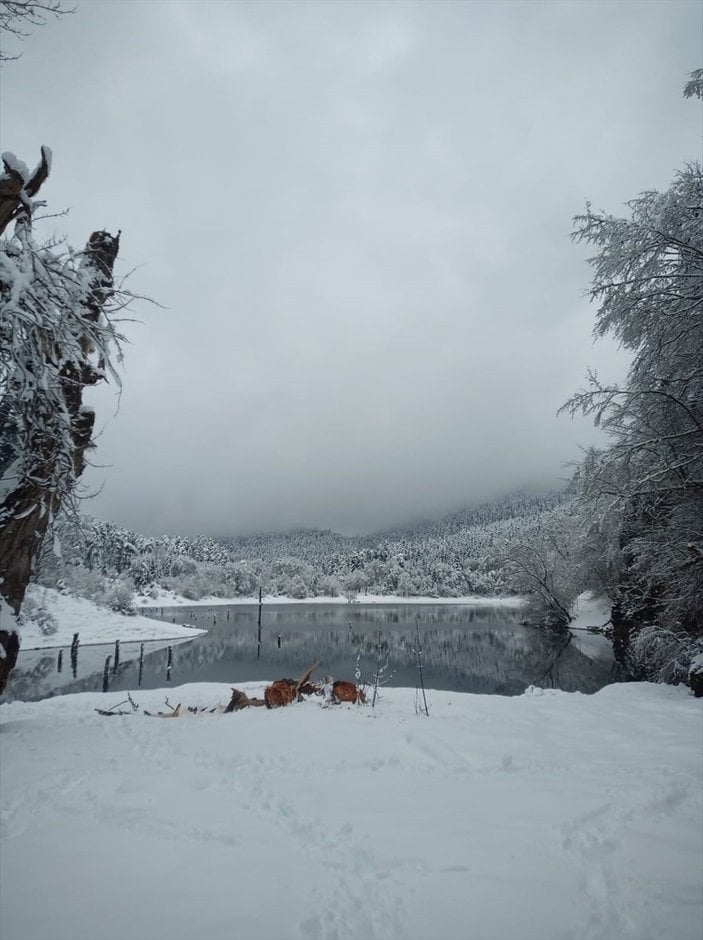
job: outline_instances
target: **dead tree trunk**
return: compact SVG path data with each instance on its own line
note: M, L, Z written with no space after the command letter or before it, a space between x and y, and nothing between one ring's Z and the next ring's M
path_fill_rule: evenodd
M119 247L119 232L115 237L106 232L96 232L91 235L84 253L80 272L86 285L79 311L80 320L86 324L86 332L80 336L80 347L84 355L82 360L65 362L58 373L59 401L49 409L38 395L36 419L22 441L24 468L14 489L9 492L0 506L0 592L14 613L19 613L33 568L48 528L66 497L70 496L86 466L85 453L90 446L95 416L91 409L83 408L82 399L85 388L96 384L103 376L101 369L90 364L90 326L98 323L103 307L111 295L113 286L113 268ZM22 209L26 211L28 224L30 210L25 196L34 194L47 175L49 162L42 150L43 161L29 183L42 176L31 194L27 183L23 195L11 191L17 186L6 185L7 192L0 189L0 233L12 218L21 218ZM15 665L19 648L19 638L10 625L0 623L0 640L6 655L0 659L0 694L4 689L9 675ZM55 344L48 340L44 351L47 361L56 356ZM0 182L15 179L10 171ZM66 430L70 444L68 453L65 446Z
M26 180L15 164L7 159L3 159L4 167L4 172L0 180L0 236L4 232L8 225L27 208L28 200L34 197L49 174L51 163L51 149L42 145L40 163Z

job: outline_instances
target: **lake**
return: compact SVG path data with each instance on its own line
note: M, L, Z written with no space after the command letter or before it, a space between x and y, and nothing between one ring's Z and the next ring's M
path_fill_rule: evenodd
M388 685L414 688L417 683L417 650L419 636L426 689L509 695L521 694L531 684L592 693L614 679L611 660L590 658L583 653L579 636L566 645L535 628L522 626L520 609L498 606L410 604L355 605L264 604L259 647L256 605L143 609L142 614L169 623L186 623L210 631L191 640L146 642L140 669L140 643L121 643L119 667L108 672L109 690L162 687L190 682L238 683L298 676L317 660L323 661L315 674L353 680L358 669L362 680L371 683L379 658L379 629L383 681ZM67 647L58 672L58 650L22 651L5 693L6 699L36 700L53 695L102 689L105 658L114 654L114 645L80 647L73 663Z

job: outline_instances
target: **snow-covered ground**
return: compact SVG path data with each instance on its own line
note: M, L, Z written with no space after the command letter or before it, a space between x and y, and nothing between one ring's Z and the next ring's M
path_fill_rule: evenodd
M2 842L2 940L229 940L238 936L260 940L620 940L699 940L703 924L702 879L703 840L701 704L683 688L640 684L613 685L592 696L534 689L516 698L431 691L429 718L415 714L413 689L385 689L378 707L324 706L314 700L273 712L256 708L233 714L191 715L172 720L144 717L142 709L158 710L167 694L173 704L210 705L229 700L228 686L203 684L133 694L141 712L123 717L101 717L92 709L118 703L125 693L71 695L31 704L17 702L0 706Z
M350 603L402 605L409 604L491 606L520 607L524 602L524 598L515 596L503 597L468 596L460 597L404 597L389 595L360 594ZM160 607L183 606L189 607L226 605L230 606L259 604L258 597L237 597L231 598L209 597L192 600L160 587L154 596L135 595L135 605L143 607ZM300 599L284 596L265 595L262 600L265 605L291 604L337 604L348 605L350 602L346 596L321 596Z
M59 648L70 646L74 634L78 632L80 645L110 643L118 639L122 642L162 640L186 638L190 639L207 631L181 625L159 622L140 615L126 616L98 606L86 599L64 595L53 589L31 585L27 593L33 608L41 604L52 614L57 626L56 632L48 635L42 633L39 623L30 619L20 625L21 649L24 650Z

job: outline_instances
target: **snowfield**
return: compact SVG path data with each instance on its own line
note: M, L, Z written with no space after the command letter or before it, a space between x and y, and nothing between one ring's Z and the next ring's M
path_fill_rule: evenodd
M415 714L413 689L384 689L378 706L322 706L317 699L272 712L255 708L231 715L188 714L173 720L143 717L142 709L159 710L167 694L172 704L207 705L229 701L227 685L193 684L165 690L132 692L141 712L121 717L100 717L93 709L117 704L125 693L71 695L30 704L18 702L0 705L0 754L2 761L2 899L0 930L3 940L298 940L699 940L703 923L702 878L703 840L701 704L683 688L641 684L611 685L593 696L535 689L515 698L429 691L430 718ZM262 691L258 683L243 686L249 693Z
M80 645L111 643L118 639L122 642L179 639L191 639L208 631L186 626L155 621L142 615L127 616L96 605L87 599L62 594L54 589L30 585L27 593L34 605L42 605L50 612L56 623L57 629L55 633L44 635L38 623L30 619L19 625L22 651L70 647L74 633L79 633ZM7 607L6 617L13 617Z

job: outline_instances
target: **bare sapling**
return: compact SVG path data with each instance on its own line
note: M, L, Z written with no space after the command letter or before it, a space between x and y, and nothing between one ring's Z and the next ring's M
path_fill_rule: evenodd
M357 699L357 704L362 704L366 699L365 693L366 689L366 682L363 681L361 665L361 650L357 654L355 663L354 676L355 683L360 693Z
M388 669L388 657L383 661L383 647L381 627L379 624L377 636L376 649L377 658L375 671L372 677L373 688L372 707L374 707L379 696L379 689L389 681L391 675L387 675Z
M416 714L424 713L429 718L429 711L426 699L426 695L424 683L422 656L422 647L419 626L419 622L416 625L416 643L414 652L416 656L418 673L418 687L416 687Z

